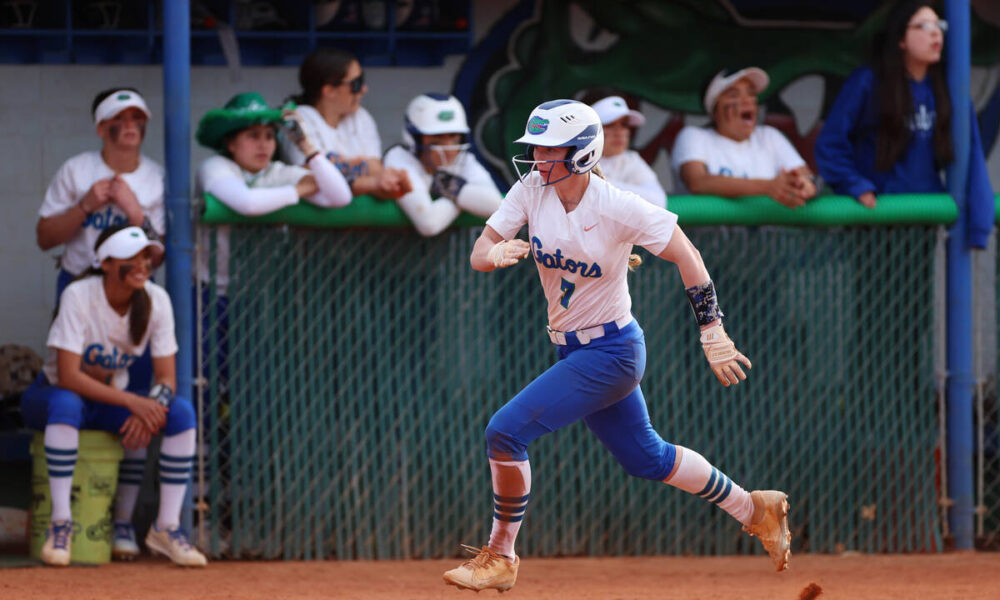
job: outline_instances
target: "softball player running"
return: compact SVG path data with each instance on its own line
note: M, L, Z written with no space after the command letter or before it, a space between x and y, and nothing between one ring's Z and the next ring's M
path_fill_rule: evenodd
M38 379L22 394L21 407L26 425L43 432L53 511L40 557L47 565L69 565L73 530L70 502L80 429L98 429L120 434L127 449L145 448L154 434L164 433L159 455L160 501L158 516L146 538L146 546L183 566L205 566L206 558L189 544L185 533L179 526L181 510L195 450L195 415L189 400L174 396L176 343L172 308L167 291L149 281L153 262L163 257L163 245L149 240L139 226L116 226L103 230L96 241L96 258L90 268L63 291L48 337L49 356ZM147 398L127 391L128 368L149 346L152 357L155 386Z
M608 184L595 168L602 154L603 134L600 118L591 107L571 100L555 100L536 106L518 143L526 144L528 152L512 159L520 176L475 244L470 260L473 268L482 272L511 266L530 254L534 258L548 305L548 337L557 347L559 360L493 415L486 432L495 504L492 531L488 545L478 549L466 546L476 556L444 574L445 582L463 589L510 589L516 581L519 561L513 546L530 498L531 475L526 446L542 435L582 419L631 476L662 481L713 502L742 523L744 531L759 537L778 571L785 569L790 556L786 493L778 491L746 491L693 450L665 442L652 427L639 383L645 368L644 334L630 313L631 303L626 278L632 248L635 243L678 266L699 326L701 343L713 373L725 387L743 380L751 362L737 350L724 331L713 284L697 250L678 227L676 215ZM513 237L527 223L530 243Z
M405 171L413 185L413 189L398 199L398 203L422 236L434 236L446 229L463 210L484 217L489 217L499 206L502 196L487 171L468 150L469 146L466 139L469 133L464 108L457 98L445 94L425 93L414 98L407 108L404 119L403 143L388 149L383 162L386 167Z

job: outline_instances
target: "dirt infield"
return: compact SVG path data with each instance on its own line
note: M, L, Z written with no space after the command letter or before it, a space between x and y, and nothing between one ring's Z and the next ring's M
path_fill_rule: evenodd
M1000 599L1000 554L951 554L898 556L793 556L791 570L780 574L769 570L770 563L764 557L716 558L683 558L665 557L605 559L526 559L520 570L518 584L503 600L529 599L688 600L742 599L797 600L811 583L823 588L819 599L877 600ZM189 598L212 599L424 599L469 600L495 597L493 590L476 595L443 585L441 573L459 561L349 562L215 562L204 570L185 570L148 558L137 563L60 569L38 567L0 570L0 598L27 599L69 598L76 600L103 598L151 600Z

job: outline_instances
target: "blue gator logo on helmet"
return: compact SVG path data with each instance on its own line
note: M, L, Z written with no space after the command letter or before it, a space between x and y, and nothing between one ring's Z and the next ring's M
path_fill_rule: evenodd
M534 115L529 121L527 125L527 133L536 135L544 133L547 129L549 122L549 120Z

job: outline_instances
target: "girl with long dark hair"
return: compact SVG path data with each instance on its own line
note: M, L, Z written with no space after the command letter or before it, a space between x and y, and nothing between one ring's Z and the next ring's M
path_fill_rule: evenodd
M942 58L947 25L934 10L934 3L927 0L906 0L893 7L874 43L871 65L857 69L847 79L828 115L816 144L815 153L820 173L837 194L850 195L869 208L876 206L878 193L940 193L945 191L940 171L954 159L951 125L952 100L948 93ZM968 197L968 234L971 246L984 247L993 225L993 194L988 177L974 109L969 132L971 146Z
M114 226L101 232L94 249L96 257L90 268L64 290L46 341L49 351L41 376L22 394L21 407L25 422L30 427L43 432L53 510L40 556L47 565L64 566L70 562L73 525L70 504L80 429L95 429L120 434L126 449L145 448L154 434L164 433L159 455L160 503L158 515L145 540L148 548L183 566L205 566L206 558L189 544L186 533L180 527L180 514L195 452L195 415L190 401L175 395L177 346L171 302L166 291L149 280L154 261L163 257L163 245L149 240L139 226ZM148 398L128 391L129 367L149 346L152 357L155 385Z

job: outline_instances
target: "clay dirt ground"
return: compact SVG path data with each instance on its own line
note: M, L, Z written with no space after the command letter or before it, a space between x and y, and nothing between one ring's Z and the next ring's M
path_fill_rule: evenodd
M820 599L1000 600L1000 553L927 555L794 555L789 572L774 573L766 557L681 558L677 557L528 559L521 566L517 587L502 596L491 590L478 595L443 585L441 572L458 564L458 560L355 562L213 562L205 570L185 570L151 558L136 563L59 569L38 567L0 570L0 598L7 599L184 599L405 599L486 600L497 597L507 600L527 599L690 600L796 600L811 582L823 589Z

